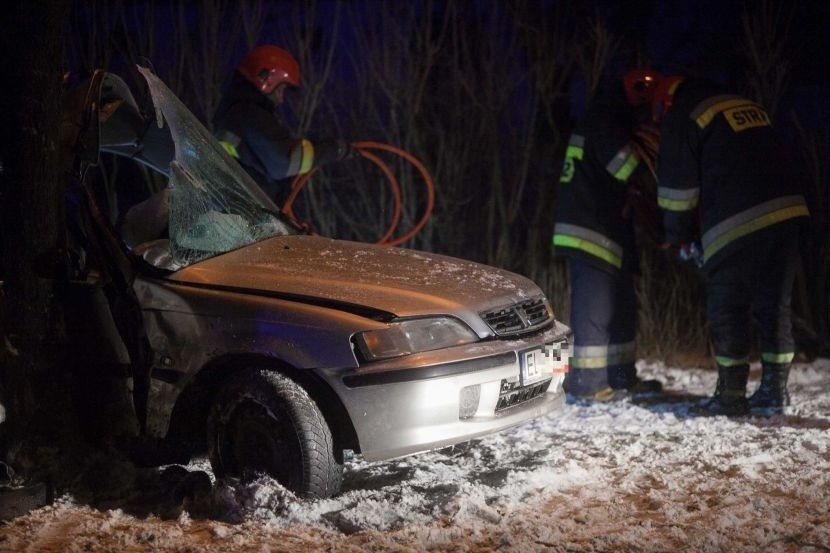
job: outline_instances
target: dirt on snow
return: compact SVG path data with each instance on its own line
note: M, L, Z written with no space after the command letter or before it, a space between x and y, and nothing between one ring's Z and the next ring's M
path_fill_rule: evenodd
M666 395L594 405L569 404L549 416L463 446L386 462L368 463L356 458L347 463L343 493L328 500L301 501L268 477L246 484L230 481L214 482L207 461L199 460L186 467L138 469L129 463L92 458L84 460L72 493L64 493L52 503L0 525L0 550L19 552L174 551L178 552L275 551L768 551L830 551L830 359L795 365L789 385L794 404L783 415L734 418L693 416L691 406L713 391L716 375L712 370L639 363L639 374L664 381ZM749 391L757 384L758 369L755 365Z

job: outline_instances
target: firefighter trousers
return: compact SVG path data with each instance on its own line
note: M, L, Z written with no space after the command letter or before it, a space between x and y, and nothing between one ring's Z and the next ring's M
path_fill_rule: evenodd
M798 226L786 221L745 238L747 245L706 272L706 300L707 314L718 364L726 367L746 363L753 347L753 320L757 328L763 362L785 364L790 362L794 354L791 314L791 299L795 273L799 258Z
M581 397L589 397L610 386L615 389L628 388L636 379L635 362L636 358L635 341L637 314L636 299L632 274L625 272L609 272L579 258L568 258L570 286L570 323L573 334L573 351L566 388L568 393Z

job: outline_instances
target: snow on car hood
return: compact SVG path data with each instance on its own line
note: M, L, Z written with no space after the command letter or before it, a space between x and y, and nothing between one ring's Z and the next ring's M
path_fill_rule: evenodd
M364 306L403 316L446 313L462 317L467 310L475 313L542 296L542 291L529 279L507 271L468 261L425 252L304 235L274 237L198 263L174 273L170 278L175 281L204 284L310 297Z

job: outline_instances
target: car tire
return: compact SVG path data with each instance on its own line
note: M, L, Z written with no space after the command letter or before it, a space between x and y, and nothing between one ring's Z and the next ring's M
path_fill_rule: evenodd
M208 422L208 444L211 464L216 478L235 477L248 480L267 473L300 497L313 499L330 497L338 492L342 482L343 466L335 457L331 432L321 412L306 391L294 381L276 371L257 369L243 372L220 392L211 410Z

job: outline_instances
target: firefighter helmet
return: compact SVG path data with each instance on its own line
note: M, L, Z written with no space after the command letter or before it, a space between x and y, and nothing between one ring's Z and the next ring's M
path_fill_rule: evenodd
M261 45L252 49L244 58L238 68L238 72L264 94L271 94L279 84L286 83L294 87L300 87L300 70L298 62L288 51L273 45Z
M646 69L637 69L626 72L623 76L623 84L627 101L631 105L636 107L651 104L654 91L657 85L662 80L663 75L654 70Z
M680 83L685 79L680 76L674 75L672 76L666 76L661 79L654 90L652 101L652 117L655 122L660 122L672 104L676 90Z

